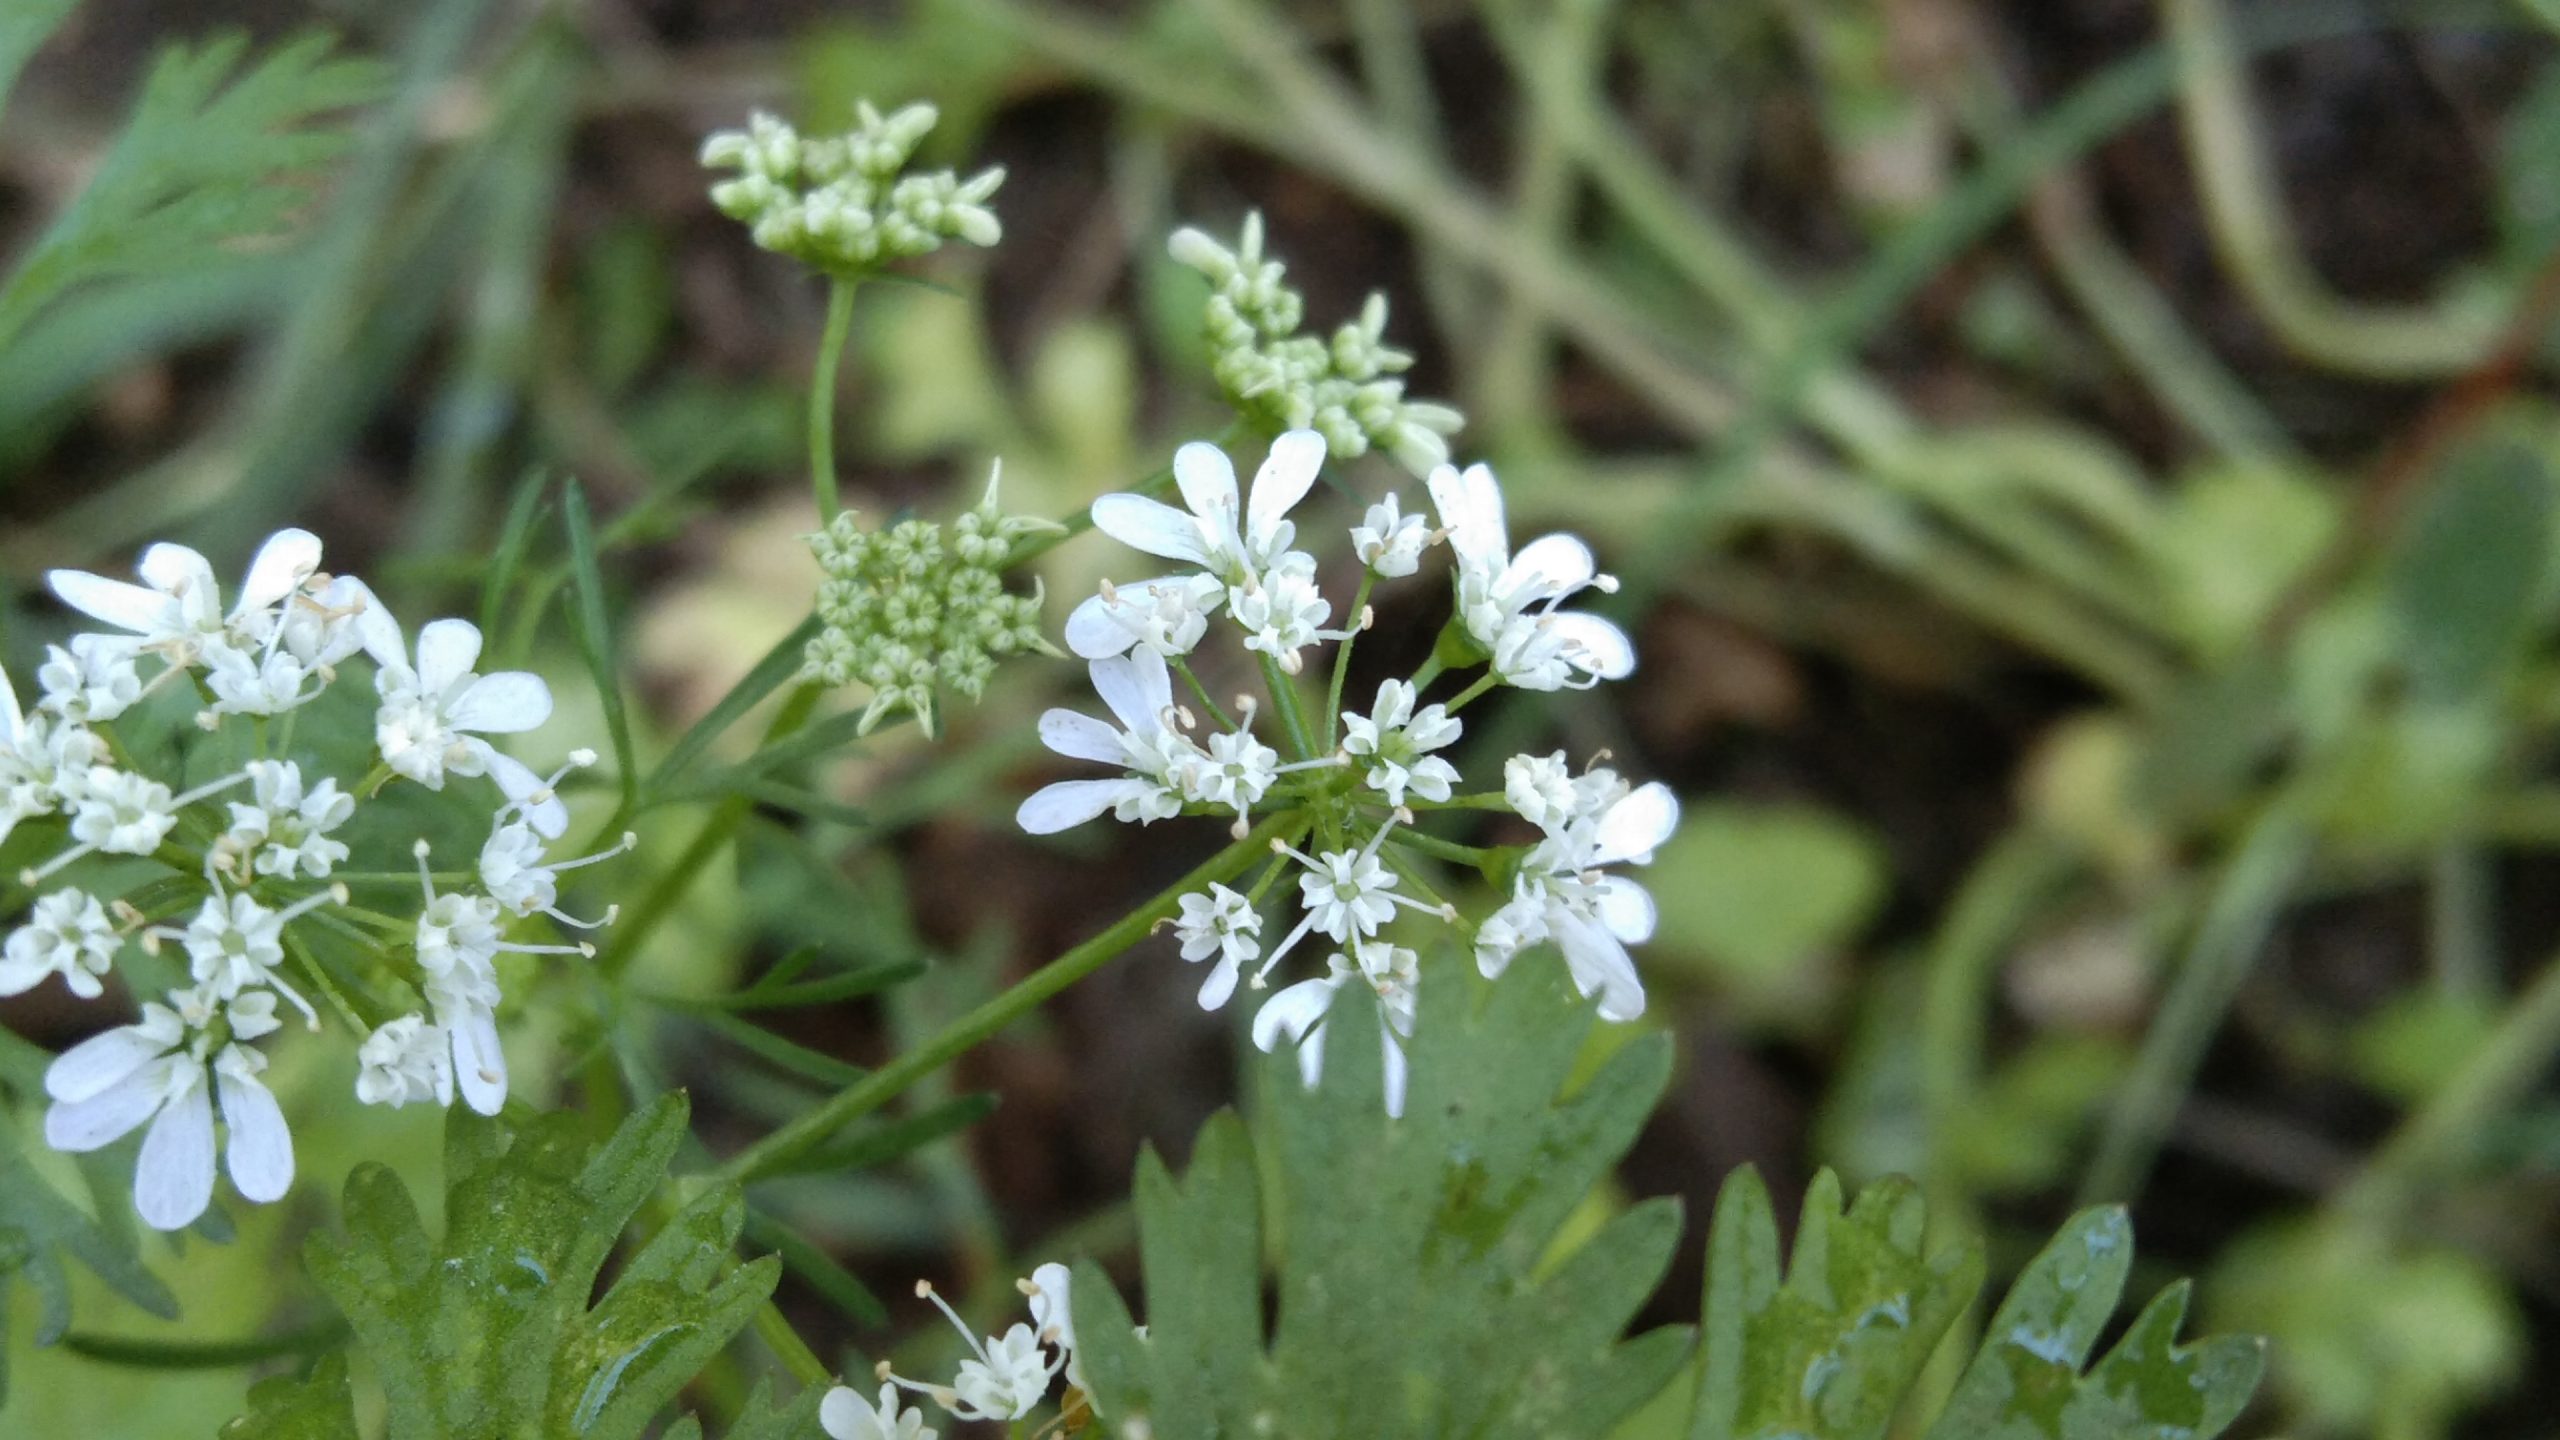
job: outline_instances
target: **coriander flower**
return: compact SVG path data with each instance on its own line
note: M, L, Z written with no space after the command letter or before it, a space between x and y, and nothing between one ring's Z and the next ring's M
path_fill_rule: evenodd
M183 807L167 786L144 775L94 764L82 782L69 829L82 849L129 855L151 855L175 827L177 810Z
M0 953L0 997L17 995L32 989L50 975L60 974L73 994L83 999L96 999L103 991L102 981L123 942L98 898L76 888L65 888L43 896L34 904L26 923L11 933Z
M201 987L171 994L172 1007L146 1002L140 1021L102 1033L61 1054L46 1071L45 1088L52 1102L45 1119L46 1140L56 1150L76 1154L97 1150L148 1123L135 1168L133 1195L138 1215L156 1230L177 1230L196 1220L211 1202L216 1160L215 1097L228 1135L227 1167L242 1198L261 1204L281 1198L290 1187L294 1169L291 1136L275 1099L259 1079L266 1057L240 1043L275 1031L274 995L254 990L226 1003Z
M608 906L605 914L597 920L580 920L558 908L558 878L561 873L612 859L636 847L639 837L627 830L615 845L597 853L572 859L545 862L545 842L524 820L506 819L495 828L479 854L478 866L481 882L490 898L506 911L521 918L544 913L563 926L588 930L613 923L619 906Z
M1241 497L1233 463L1221 448L1208 442L1189 442L1178 450L1172 467L1185 510L1134 493L1105 494L1090 507L1097 528L1137 550L1199 567L1233 589L1275 567L1295 537L1295 525L1285 517L1311 490L1326 455L1323 438L1310 430L1293 430L1276 439L1252 484L1249 502Z
M1355 980L1368 984L1379 997L1385 1107L1389 1116L1402 1116L1407 1088L1407 1064L1400 1040L1412 1035L1418 983L1418 955L1413 951L1382 940L1363 939L1352 945L1354 959L1337 951L1328 957L1328 974L1291 985L1273 994L1255 1015L1252 1030L1255 1045L1272 1053L1284 1036L1295 1045L1303 1082L1311 1088L1320 1080L1328 1012L1342 986Z
M1532 542L1515 555L1510 551L1501 493L1491 469L1479 463L1462 472L1444 465L1431 474L1427 484L1456 555L1457 621L1473 641L1487 653L1492 674L1508 685L1535 690L1584 688L1631 674L1635 661L1632 645L1618 626L1596 615L1559 610L1560 603L1585 589L1615 590L1615 579L1597 573L1589 547L1570 535L1556 534Z
M1463 726L1438 702L1415 711L1416 690L1408 681L1382 681L1370 716L1345 714L1343 751L1364 766L1365 784L1382 795L1390 806L1403 806L1408 791L1432 802L1446 801L1460 775L1447 759L1430 754L1457 741Z
M1643 1013L1646 995L1625 946L1650 939L1657 920L1652 897L1632 879L1602 872L1608 864L1650 864L1654 851L1677 828L1678 804L1668 787L1656 782L1631 791L1613 772L1602 767L1575 781L1576 799L1562 816L1542 823L1548 836L1523 860L1511 900L1479 929L1475 945L1478 967L1488 978L1497 977L1521 948L1549 938L1557 942L1576 987L1585 997L1598 996L1598 1015L1610 1021L1630 1021Z
M247 767L253 790L251 802L230 802L231 823L221 840L222 853L231 858L236 871L289 880L305 874L324 880L349 854L348 846L330 836L353 816L356 801L327 776L307 788L296 762L255 761Z
M818 1416L822 1430L833 1440L937 1440L938 1432L924 1427L924 1413L919 1409L902 1409L894 1385L883 1384L879 1391L876 1405L856 1390L840 1385L830 1389L821 1403Z
M1017 1284L1026 1296L1040 1341L1057 1347L1065 1358L1064 1377L1069 1385L1080 1391L1088 1389L1081 1371L1070 1301L1072 1276L1069 1268L1051 1261L1035 1268L1030 1278Z
M541 725L552 714L552 696L542 679L527 672L474 673L483 642L477 627L459 618L432 621L419 632L414 667L405 653L396 623L374 638L381 702L376 719L377 746L384 762L396 772L432 789L442 789L447 774L493 776L508 799L525 807L527 820L542 834L555 837L565 831L568 813L531 769L496 750L480 735L523 732Z
M1384 499L1368 508L1363 524L1351 530L1354 552L1368 570L1380 578L1403 578L1418 571L1421 553L1435 538L1421 515L1402 512L1400 497L1391 491Z
M133 646L94 633L73 636L68 648L48 645L47 658L37 672L42 708L71 723L100 723L111 721L140 700L144 688L137 671Z
M1314 557L1294 551L1282 554L1264 574L1248 577L1228 590L1228 611L1247 634L1243 647L1270 655L1285 673L1297 674L1303 666L1299 651L1319 641L1345 639L1347 632L1322 628L1331 615L1331 606L1316 586Z
M1174 930L1181 944L1181 958L1192 963L1217 956L1199 992L1199 1002L1204 1011L1222 1008L1235 990L1241 965L1258 958L1261 917L1246 897L1222 884L1213 883L1206 894L1192 893L1181 896Z
M5 840L18 822L70 807L82 795L90 768L105 755L104 746L84 727L41 712L32 715L22 712L6 672L0 670L0 840Z
M1205 754L1190 767L1185 792L1188 799L1201 803L1231 808L1236 812L1239 839L1250 807L1260 802L1281 771L1278 754L1245 730L1210 735Z
M984 1344L927 1282L918 1282L916 1294L931 1301L959 1331L975 1357L961 1362L952 1385L942 1386L919 1383L890 1373L884 1362L878 1376L883 1380L929 1397L955 1417L964 1420L1017 1420L1039 1405L1065 1360L1051 1362L1041 1349L1041 1339L1032 1326L1017 1322L1000 1336L989 1336Z
M1077 605L1064 628L1069 650L1087 659L1116 657L1138 645L1168 659L1188 655L1206 635L1209 618L1226 599L1227 589L1215 577L1201 572L1115 586L1106 579L1097 595Z
M408 1014L386 1022L374 1030L358 1049L359 1073L354 1090L360 1103L397 1108L415 1102L430 1101L449 1107L455 1090L450 1037L420 1014Z
M1304 911L1300 920L1271 951L1253 978L1257 989L1308 932L1321 933L1338 945L1373 938L1401 905L1448 921L1456 918L1451 907L1432 905L1398 892L1398 876L1376 858L1393 825L1411 816L1401 811L1375 831L1363 849L1324 852L1311 856L1275 839L1272 850L1296 860L1310 872L1299 877Z
M163 543L150 546L136 564L142 585L69 569L51 570L46 578L57 596L72 608L133 635L136 648L158 654L173 668L188 668L204 658L208 649L250 647L265 639L275 621L275 608L318 570L322 543L307 531L289 528L272 534L256 552L233 607L226 613L210 563L201 553L182 545Z
M1125 658L1093 659L1088 667L1093 686L1120 723L1119 730L1076 711L1056 707L1044 713L1038 725L1043 743L1054 753L1123 768L1128 773L1119 779L1058 781L1048 785L1021 802L1016 821L1029 834L1051 834L1082 824L1110 810L1118 820L1147 824L1179 814L1201 752L1167 723L1174 711L1170 674L1163 657L1143 648Z

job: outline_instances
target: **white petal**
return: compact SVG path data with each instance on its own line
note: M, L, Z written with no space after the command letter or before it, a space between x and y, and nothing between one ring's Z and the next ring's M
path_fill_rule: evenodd
M1026 798L1017 809L1017 822L1025 832L1036 835L1055 834L1091 820L1112 809L1123 797L1145 790L1144 782L1127 778L1108 780L1083 780L1054 782Z
M1300 1043L1321 1022L1328 1010L1339 982L1328 976L1294 983L1273 994L1255 1015L1252 1027L1252 1039L1257 1047L1267 1052L1274 1050L1282 1034Z
M1042 714L1039 723L1039 732L1044 745L1060 755L1122 767L1126 762L1126 754L1117 731L1100 721L1071 710L1053 708Z
M421 685L429 695L441 696L450 686L472 671L482 649L482 637L476 626L466 620L447 618L434 621L422 628L418 638L417 671Z
M1071 613L1063 633L1069 650L1080 658L1093 659L1113 658L1126 653L1137 640L1132 631L1111 617L1109 601L1097 594L1080 602Z
M1197 518L1156 500L1132 494L1106 494L1095 501L1091 509L1097 528L1130 547L1161 557L1205 565L1211 560Z
M1170 672L1162 656L1142 648L1125 657L1092 661L1088 671L1095 689L1125 730L1137 735L1152 735L1163 728L1163 713L1171 705Z
M1314 430L1292 430L1276 439L1254 480L1249 500L1247 535L1252 548L1258 552L1267 549L1274 531L1287 513L1309 494L1327 454L1326 441Z
M1649 863L1654 850L1670 837L1678 824L1678 801L1668 786L1656 780L1619 799L1599 820L1597 845L1589 864L1602 865L1622 862Z
M57 597L68 606L99 621L139 634L161 634L177 628L179 618L175 602L168 596L153 589L80 571L58 569L48 572L47 580Z
M270 536L254 557L234 606L234 615L264 608L292 593L301 583L320 568L322 542L310 532L289 527Z
M0 668L0 728L0 741L13 747L17 745L25 729L24 716L13 685L4 668Z
M54 1100L73 1103L89 1099L130 1076L169 1049L169 1043L149 1037L135 1026L123 1026L101 1033L72 1047L53 1060L45 1075L45 1091Z
M1425 481L1443 525L1450 531L1450 543L1463 560L1473 562L1489 558L1498 562L1507 554L1507 532L1501 494L1490 468L1478 463L1462 472L1445 464L1434 471Z
M483 741L471 740L466 742L480 760L484 769L510 801L523 807L527 823L546 840L556 840L566 831L570 817L565 804L554 793L536 801L531 798L545 789L544 778L519 761L496 750Z
M483 676L470 685L447 711L449 722L457 729L485 733L518 733L536 728L549 719L554 705L546 683L533 673L508 671Z
M1599 996L1598 1013L1605 1020L1622 1023L1639 1017L1645 1008L1645 995L1631 958L1618 939L1599 926L1559 908L1553 915L1552 928L1577 988L1586 996Z
M1618 626L1600 616L1579 612L1558 612L1547 617L1545 622L1553 633L1579 647L1574 660L1602 680L1619 680L1632 673L1636 660L1631 642Z
M1546 535L1524 547L1513 559L1504 576L1505 589L1522 598L1538 598L1588 586L1596 572L1596 562L1586 543L1568 533Z
M45 1120L45 1139L53 1149L67 1153L86 1153L118 1140L149 1119L159 1109L163 1096L164 1067L155 1067L145 1074L137 1075L81 1101L60 1103L49 1108Z
M404 632L396 616L366 587L363 592L368 601L366 609L359 614L356 623L365 653L383 670L408 673L412 665Z
M880 1433L876 1409L859 1393L845 1386L836 1386L830 1390L822 1401L818 1416L821 1427L834 1440L869 1440Z
M1409 1076L1407 1058L1395 1034L1386 1024L1382 1012L1380 1030L1383 1058L1383 1089L1386 1113L1391 1117L1400 1118L1404 1115Z
M1221 448L1211 443L1195 441L1179 447L1172 466L1177 486L1187 506L1197 516L1211 518L1228 517L1230 523L1240 510L1239 488L1232 462Z
M457 1083L467 1104L481 1115L496 1115L503 1108L508 1092L507 1068L493 1016L488 1011L476 1009L457 1019L452 1038Z
M228 1129L227 1168L240 1195L254 1203L269 1203L281 1198L290 1189L295 1166L290 1134L283 1114L271 1092L258 1081L220 1073L217 1077L222 1116Z
M192 1083L163 1109L146 1134L135 1168L134 1199L139 1218L157 1230L176 1230L190 1224L204 1212L211 1198L215 1171L215 1142L211 1096L199 1066Z
M1657 910L1648 892L1639 884L1623 877L1610 876L1599 884L1596 907L1601 923L1620 940L1628 944L1639 944L1651 939L1657 924Z
M176 598L179 605L191 621L211 622L219 618L219 586L208 561L202 554L185 545L163 542L147 547L137 563L137 572L148 586Z
M1238 985L1240 965L1221 958L1212 964L1198 994L1198 1002L1203 1010L1214 1011L1223 1007L1232 996Z

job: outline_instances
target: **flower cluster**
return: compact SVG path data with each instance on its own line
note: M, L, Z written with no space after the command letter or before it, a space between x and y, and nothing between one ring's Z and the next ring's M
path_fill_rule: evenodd
M874 691L857 727L865 734L898 709L911 710L928 736L937 732L937 695L944 686L973 702L981 697L1000 657L1031 650L1056 654L1039 629L1041 595L1014 595L1003 589L1002 572L1027 536L1060 529L1051 521L1002 514L996 479L991 479L981 504L944 524L910 518L881 531L864 530L850 510L807 538L825 576L816 605L824 629L807 644L801 678L835 686L858 682Z
M1406 399L1400 374L1412 364L1412 356L1383 343L1387 303L1383 294L1371 294L1358 319L1337 329L1330 341L1299 333L1304 317L1304 297L1284 282L1285 265L1264 255L1261 217L1251 214L1233 251L1197 228L1178 229L1168 243L1173 259L1205 276L1213 287L1204 318L1213 374L1230 403L1242 414L1274 429L1311 429L1323 436L1333 456L1347 460L1379 448L1419 476L1449 459L1448 438L1464 425L1461 414L1445 404Z
M739 173L712 186L711 197L719 210L749 225L756 243L833 275L855 275L896 260L930 253L952 238L983 247L998 244L1002 226L987 203L1005 179L1001 168L989 168L963 181L952 171L904 174L912 155L938 119L935 107L918 102L884 115L866 101L857 103L857 126L840 136L804 137L791 125L769 114L755 113L746 129L716 132L700 151L704 166Z
M1269 995L1251 1027L1263 1049L1293 1044L1310 1083L1320 1071L1331 1004L1345 985L1363 984L1379 996L1389 1107L1401 1109L1424 931L1447 925L1469 937L1481 970L1497 975L1527 946L1553 940L1578 986L1611 1021L1640 1015L1645 996L1625 946L1650 938L1654 908L1640 885L1607 867L1646 863L1677 822L1677 804L1662 784L1633 787L1604 766L1573 773L1561 755L1509 759L1502 790L1467 794L1454 758L1465 706L1493 688L1585 688L1632 672L1633 646L1611 621L1563 607L1583 591L1615 588L1579 539L1553 534L1511 551L1501 492L1489 469L1440 467L1427 478L1437 529L1388 494L1349 533L1360 573L1350 628L1328 629L1335 613L1289 515L1310 492L1328 452L1323 436L1298 430L1279 437L1246 493L1226 455L1212 444L1184 445L1172 468L1182 507L1137 494L1105 495L1092 508L1098 529L1179 569L1102 590L1076 609L1065 631L1113 722L1062 707L1041 717L1040 736L1051 750L1119 773L1051 783L1022 802L1016 819L1030 833L1050 833L1108 815L1143 825L1189 813L1231 813L1241 838L1256 807L1277 812L1271 858L1256 878L1184 895L1172 920L1184 960L1209 963L1198 999L1216 1010L1246 982L1259 991L1299 947L1324 941L1323 971ZM1350 652L1377 582L1416 575L1427 549L1445 540L1453 555L1454 612L1429 662L1413 676L1382 681L1364 712L1340 705ZM1253 732L1265 706L1251 695L1221 708L1190 663L1221 615L1261 669L1281 751ZM1513 813L1544 838L1525 846L1478 848L1423 833L1416 813L1493 811ZM1471 924L1433 887L1433 867L1453 861L1479 869L1509 896L1491 915ZM1299 683L1310 648L1336 641L1327 705L1312 718ZM1483 671L1444 702L1425 699L1452 664ZM1295 898L1296 919L1265 929L1273 895Z
M1046 1397L1052 1381L1063 1372L1070 1391L1064 1408L1071 1414L1087 1403L1069 1307L1070 1271L1061 1264L1041 1265L1017 1286L1028 1300L1031 1318L981 1342L929 1283L919 1281L915 1292L938 1307L967 1342L972 1358L961 1361L951 1385L922 1383L895 1375L886 1361L875 1372L880 1384L876 1401L849 1387L837 1386L826 1395L820 1409L820 1425L833 1440L935 1440L937 1432L925 1428L922 1411L902 1408L899 1389L924 1395L958 1420L1012 1422L1028 1416Z
M136 1019L68 1049L46 1071L46 1138L57 1150L86 1153L143 1129L133 1188L138 1214L158 1229L187 1226L209 1205L215 1182L217 1106L229 1174L244 1199L272 1202L291 1185L293 1143L256 1043L280 1030L280 1003L318 1031L323 1007L362 1032L356 1093L368 1104L464 1100L486 1114L503 1104L508 1080L495 1026L500 952L581 950L508 941L508 925L535 912L575 925L557 906L557 874L582 862L544 859L569 819L553 785L484 738L538 728L553 708L547 686L526 672L478 673L480 632L460 619L428 623L411 649L400 625L360 579L322 574L318 538L288 529L265 542L228 608L206 558L180 545L155 544L140 557L139 583L59 569L48 580L63 603L106 626L49 649L31 712L0 673L0 838L25 825L54 832L54 852L16 877L39 897L0 948L0 996L25 992L58 975L74 996L97 1000L122 961L134 964L136 985L183 971ZM357 814L368 799L397 779L442 792L454 780L486 780L496 792L477 869L438 888L415 841L424 893L414 919L351 903L348 877L378 883L382 857L357 855L379 833ZM373 668L369 775L326 774L318 755L346 751L328 732L365 710L314 705L361 655ZM192 704L194 741L158 775L137 760L173 747L129 745L116 729ZM182 789L176 775L213 775Z

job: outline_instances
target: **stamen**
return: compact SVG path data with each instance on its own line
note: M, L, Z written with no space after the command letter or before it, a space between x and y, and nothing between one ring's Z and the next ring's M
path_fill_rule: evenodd
M97 845L83 843L74 846L41 866L22 869L18 876L19 884L31 889L76 861L95 852Z
M421 836L413 845L413 853L424 891L426 903L430 905L435 903L437 896L432 876L427 864L431 849L429 842Z
M915 1291L918 1297L928 1299L943 1313L961 1334L979 1360L993 1369L993 1361L981 1342L951 1306L942 1299L929 1281L919 1279Z
M185 792L175 797L170 803L171 810L181 810L193 803L236 787L251 780L253 776L251 771L245 770L221 780L214 781Z

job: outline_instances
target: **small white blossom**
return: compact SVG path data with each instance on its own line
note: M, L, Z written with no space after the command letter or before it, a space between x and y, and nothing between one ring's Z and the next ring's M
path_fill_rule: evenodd
M142 775L98 764L90 768L81 786L70 827L73 838L84 848L114 854L151 855L175 826L178 803L168 786Z
M507 819L495 827L480 853L478 864L482 885L501 908L521 918L543 913L562 925L584 929L612 923L619 907L609 907L601 920L579 920L558 908L558 878L561 873L614 858L637 846L637 835L626 831L617 844L597 853L568 860L545 862L545 841L524 820Z
M1517 755L1506 760L1504 769L1506 801L1525 819L1543 830L1554 831L1576 819L1580 796L1562 751L1547 756Z
M334 778L325 777L307 788L297 763L260 761L248 765L253 800L229 803L231 823L223 839L225 848L259 875L290 880L302 875L325 879L349 854L348 846L330 836L354 815L355 799L338 788Z
M1522 947L1553 938L1580 993L1599 997L1598 1014L1607 1021L1630 1021L1643 1013L1646 995L1625 946L1650 939L1657 920L1652 897L1634 880L1602 871L1611 864L1646 864L1677 826L1678 805L1669 788L1657 782L1632 790L1605 767L1574 781L1576 797L1562 821L1541 822L1548 836L1524 858L1511 901L1477 930L1476 962L1487 977L1497 977Z
M1402 512L1400 497L1391 491L1384 499L1368 508L1362 524L1351 531L1354 552L1366 568L1381 578L1401 578L1414 574L1419 568L1421 554L1433 540L1429 526L1421 515Z
M1071 1272L1065 1265L1050 1261L1035 1268L1030 1278L1018 1283L1026 1296L1040 1341L1057 1347L1065 1358L1064 1375L1068 1384L1080 1391L1088 1389L1082 1373L1071 1309Z
M280 1109L259 1078L266 1058L241 1043L275 1031L273 994L255 990L225 1004L201 987L171 994L169 1006L146 1002L141 1021L94 1036L57 1057L44 1078L51 1104L45 1122L47 1143L68 1154L94 1151L148 1124L135 1167L133 1195L138 1215L155 1229L174 1230L194 1222L210 1203L216 1170L215 1098L228 1134L227 1167L242 1198L258 1203L274 1202L289 1190L294 1170L291 1137ZM216 1050L217 1026L230 1037Z
M1244 895L1214 882L1206 894L1194 892L1180 897L1175 929L1184 961L1197 962L1215 956L1217 960L1204 980L1198 999L1203 1009L1214 1010L1226 1004L1236 986L1241 966L1259 957L1261 917Z
M481 735L516 733L536 728L551 716L552 699L546 683L528 672L474 673L483 640L476 626L464 620L443 618L420 629L414 667L400 646L395 625L378 653L376 739L381 757L394 771L432 789L442 789L447 774L493 777L510 802L525 804L527 819L543 834L556 837L567 829L567 811L556 798L535 798L548 787L525 765L495 750Z
M455 1093L450 1036L423 1016L410 1013L379 1025L358 1049L359 1073L354 1090L360 1103L396 1107L427 1101L449 1106Z
M1366 786L1381 793L1390 806L1403 806L1407 792L1435 802L1447 801L1460 775L1446 759L1430 754L1455 742L1462 732L1462 724L1437 703L1415 710L1416 689L1404 680L1383 681L1369 717L1345 714L1343 751L1363 765Z
M160 655L173 669L193 666L215 648L254 649L267 639L276 622L278 606L318 570L322 546L317 537L298 529L285 529L269 537L254 556L233 608L223 611L219 584L206 557L191 548L166 542L149 547L136 564L142 585L64 568L48 572L47 581L58 597L72 608L133 635L139 649Z
M1206 634L1210 616L1225 602L1226 588L1216 577L1198 571L1115 586L1106 580L1097 594L1077 605L1064 628L1068 648L1079 657L1094 659L1120 656L1138 645L1169 659L1189 654Z
M1234 809L1241 822L1253 805L1258 804L1278 777L1279 755L1247 731L1212 734L1207 741L1205 757L1189 768L1185 796L1195 802Z
M1053 707L1038 722L1042 740L1053 753L1119 767L1128 773L1119 779L1054 781L1021 802L1016 820L1028 834L1051 834L1082 824L1109 810L1117 819L1145 824L1179 814L1201 752L1167 723L1173 711L1170 672L1161 656L1142 648L1124 658L1096 659L1087 666L1094 687L1120 724L1119 730L1078 712Z
M1296 527L1284 517L1310 490L1326 456L1324 438L1308 430L1293 430L1276 439L1252 486L1249 504L1241 498L1233 464L1221 448L1203 441L1182 445L1172 464L1176 483L1187 509L1176 509L1152 498L1128 493L1107 494L1094 501L1091 512L1097 528L1137 550L1194 565L1232 588L1274 567L1293 541Z
M91 1000L102 994L102 982L123 942L98 898L76 888L65 888L43 896L33 906L27 922L9 935L4 949L0 949L0 996L16 995L33 988L50 975L60 974L74 995Z
M1017 1323L982 1343L929 1283L919 1282L916 1293L935 1304L969 1344L974 1358L962 1361L951 1386L926 1385L891 1374L884 1363L879 1378L929 1397L955 1417L964 1420L1014 1420L1026 1415L1044 1399L1050 1382L1059 1372L1065 1360L1052 1361L1043 1353L1040 1337L1029 1324Z
M68 648L48 645L47 658L37 673L43 708L66 721L77 723L111 722L140 700L143 690L132 643L94 634L74 635Z
M1615 579L1598 573L1589 548L1571 535L1550 535L1528 544L1516 556L1510 552L1502 498L1491 469L1479 463L1462 472L1444 465L1432 473L1427 484L1457 557L1458 619L1468 634L1489 654L1492 673L1503 682L1524 689L1584 688L1631 674L1635 662L1632 644L1618 627L1599 616L1559 610L1560 603L1587 588L1615 589Z
M835 1385L822 1400L818 1417L822 1429L833 1440L937 1440L938 1432L924 1427L924 1413L919 1409L906 1409L901 1407L894 1385L882 1385L876 1405L853 1388Z
M1392 1116L1402 1116L1407 1090L1407 1064L1400 1040L1411 1036L1416 1006L1419 961L1415 952L1381 940L1362 940L1353 945L1353 956L1331 953L1326 975L1293 984L1273 994L1254 1017L1253 1039L1259 1049L1273 1052L1284 1037L1296 1046L1302 1080L1312 1088L1321 1078L1328 1012L1342 986L1356 980L1368 984L1379 997L1385 1109Z
M102 744L84 727L41 712L31 715L22 712L6 672L0 670L0 840L4 840L18 822L71 807L80 797L91 769L105 754Z
M1294 551L1281 555L1267 571L1229 587L1228 613L1246 631L1245 647L1271 656L1285 672L1295 674L1304 666L1299 651L1322 640L1343 638L1343 632L1322 629L1333 610L1316 585L1314 557Z

